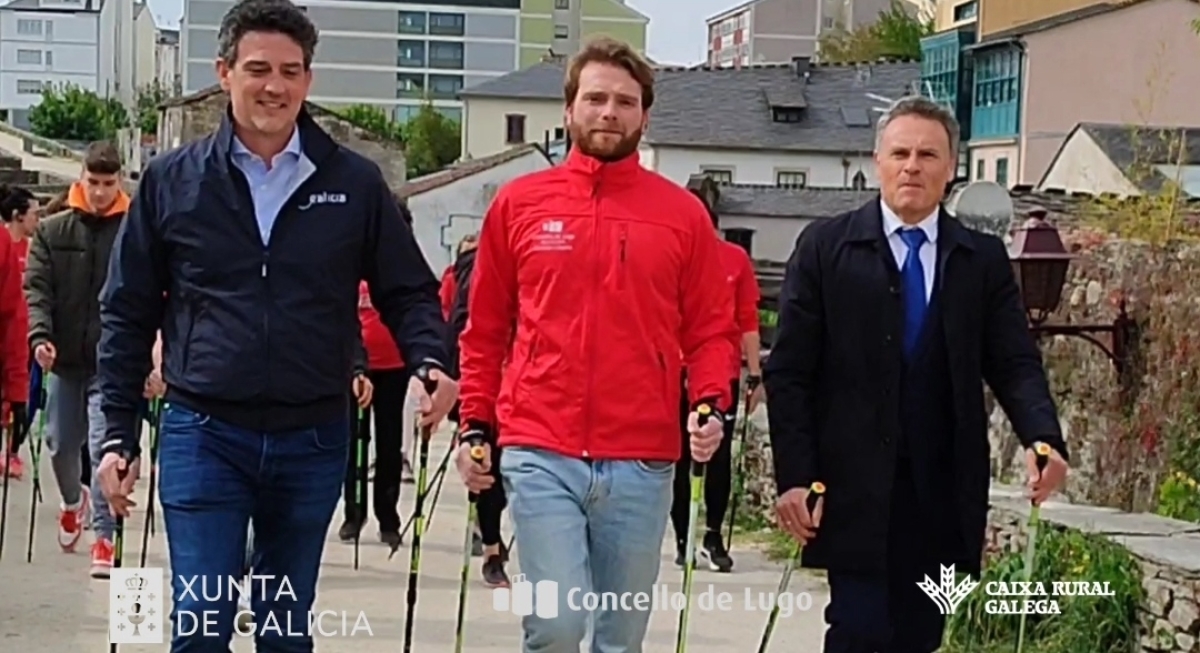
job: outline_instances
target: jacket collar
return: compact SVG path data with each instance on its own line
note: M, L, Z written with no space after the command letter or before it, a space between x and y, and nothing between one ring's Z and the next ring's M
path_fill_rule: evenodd
M615 162L604 162L583 153L576 147L572 147L564 161L563 166L573 178L584 182L590 190L601 184L609 185L614 184L622 185L630 183L636 179L643 171L640 161L640 155L637 151Z
M877 241L887 238L883 228L882 199L878 193L875 197L853 214L848 234L851 240L859 242L868 241ZM939 239L944 238L948 244L960 245L970 250L975 250L975 244L968 229L964 226L943 207L939 207L937 226Z
M296 130L303 153L314 165L318 166L338 149L338 145L312 117L306 106L301 108L297 117ZM213 151L224 164L231 164L231 156L234 151L234 120L232 114L231 104L227 103L212 146Z

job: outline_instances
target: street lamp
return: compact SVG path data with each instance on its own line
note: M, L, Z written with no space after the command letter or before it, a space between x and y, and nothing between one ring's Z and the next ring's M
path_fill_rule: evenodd
M1110 324L1047 324L1048 317L1059 307L1070 263L1076 257L1068 252L1057 229L1045 220L1046 210L1038 209L1029 212L1030 218L1020 227L1014 229L1010 252L1010 258L1027 314L1031 332L1037 337L1062 335L1082 338L1099 348L1111 361L1117 373L1123 399L1131 399L1133 381L1131 348L1136 340L1136 324L1127 314L1125 298L1120 299L1117 318ZM1106 345L1097 335L1110 335L1111 345Z

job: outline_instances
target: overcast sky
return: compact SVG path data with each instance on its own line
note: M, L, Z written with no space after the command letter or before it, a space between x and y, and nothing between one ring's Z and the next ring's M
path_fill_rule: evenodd
M648 56L661 63L687 65L702 62L705 57L705 18L738 4L744 0L626 0L628 4L651 18L648 30ZM183 0L147 0L160 27L177 27L182 16Z

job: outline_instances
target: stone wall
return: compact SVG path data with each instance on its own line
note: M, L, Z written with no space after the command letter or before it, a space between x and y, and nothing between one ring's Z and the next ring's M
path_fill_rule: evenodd
M1116 509L1052 502L1043 505L1041 511L1042 529L1051 524L1105 537L1123 546L1134 556L1142 571L1142 584L1147 597L1141 608L1139 653L1200 653L1200 609L1197 602L1200 595L1200 525L1168 519L1154 515L1125 513ZM1020 489L1012 486L993 485L987 542L991 551L1002 552L1022 551L1025 546L1030 508Z
M172 100L162 111L159 141L166 148L171 148L207 135L216 129L222 119L228 99L221 91L203 91L198 93ZM309 109L316 121L339 143L375 162L380 167L393 190L398 190L405 181L407 166L402 144L382 138L372 132L353 125L327 109L310 104Z

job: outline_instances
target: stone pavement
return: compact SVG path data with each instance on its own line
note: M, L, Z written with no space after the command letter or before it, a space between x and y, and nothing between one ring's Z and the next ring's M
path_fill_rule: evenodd
M107 649L108 582L89 579L87 554L62 555L55 541L58 496L45 459L42 474L45 501L38 507L33 562L26 563L31 478L11 484L3 556L0 560L0 650L16 653L61 653ZM332 522L318 592L317 609L352 614L345 631L353 631L353 616L362 611L370 625L371 635L360 629L353 638L318 638L317 650L336 653L396 651L402 648L410 548L407 544L388 562L386 546L377 542L374 522L365 527L358 571L353 568L353 546L336 541L337 518ZM782 567L755 551L739 549L735 543L735 572L728 575L698 570L694 578L693 602L688 649L691 653L755 652L768 612L744 610L746 590L766 597L777 589ZM453 646L467 504L455 471L450 469L422 550L414 650L418 653L451 651ZM520 651L521 632L519 616L493 611L491 591L480 582L478 558L471 563L465 651ZM824 582L799 572L792 577L790 592L809 592L813 608L780 618L770 647L774 652L819 652L823 630L822 610L828 598ZM647 653L673 652L678 613L658 612L653 614L646 647ZM139 513L126 523L125 566L138 565L145 514ZM733 596L730 610L701 612L695 598L710 585ZM147 566L167 566L165 539L160 520L155 537L150 540ZM673 565L673 551L664 546L661 580L676 591L683 573ZM122 653L160 653L168 648L164 645L121 645ZM430 466L436 467L444 451L448 430L434 440ZM402 514L411 513L415 485L403 486ZM253 650L251 638L235 636L233 651L247 653ZM146 480L143 476L140 506L145 506ZM510 575L519 573L514 554ZM342 628L327 620L326 631ZM88 532L79 547L91 541ZM512 531L506 522L506 538Z

